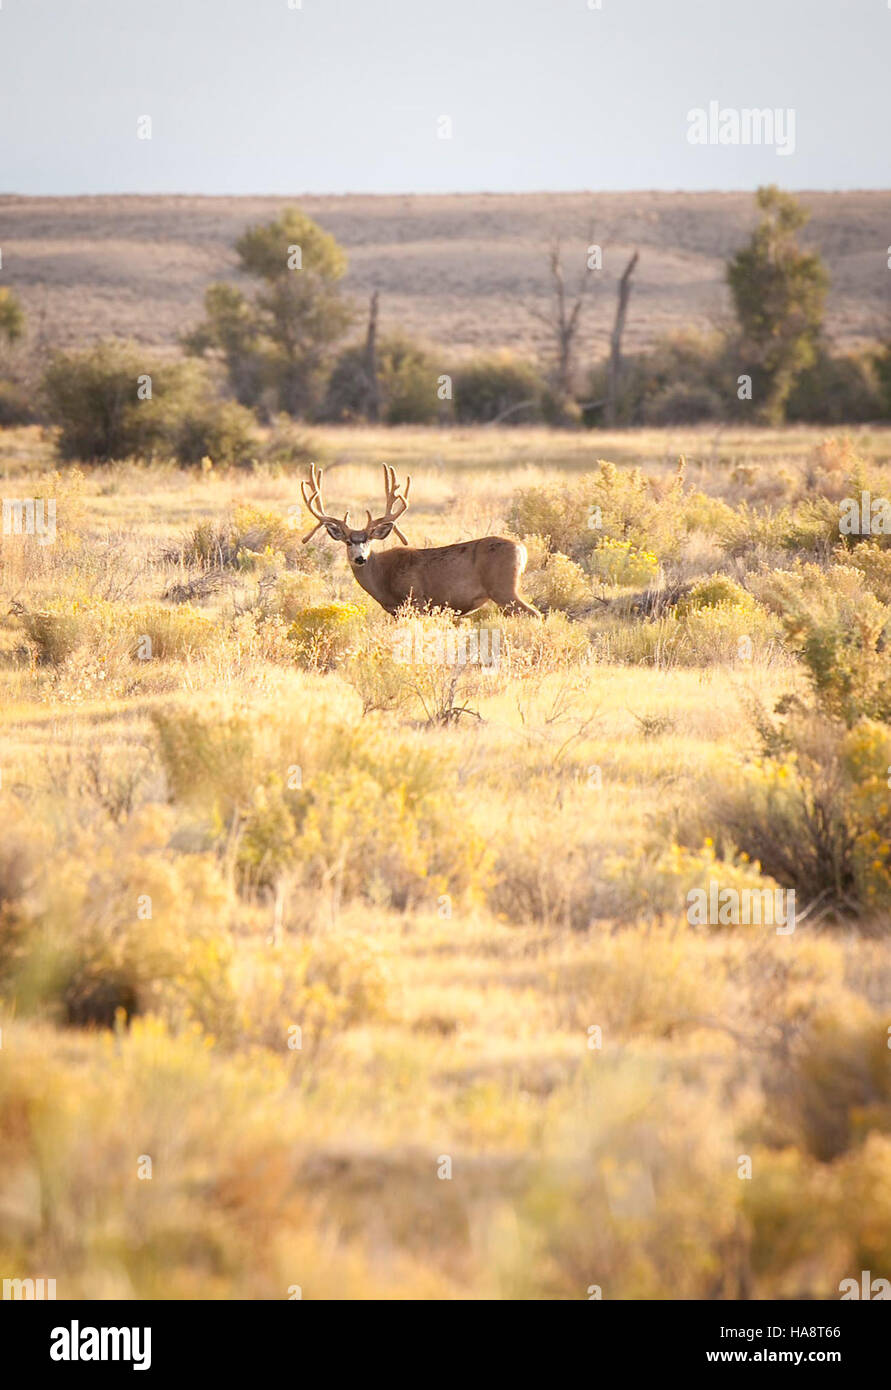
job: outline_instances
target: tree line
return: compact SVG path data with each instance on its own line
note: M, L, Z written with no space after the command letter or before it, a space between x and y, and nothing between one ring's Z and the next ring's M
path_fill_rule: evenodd
M358 307L342 291L348 258L338 242L296 207L244 232L235 245L241 282L215 282L205 291L203 320L183 336L181 359L149 363L142 348L109 340L75 352L43 351L38 378L15 368L27 330L21 306L11 290L0 289L0 425L40 419L60 427L60 451L70 457L105 458L166 452L184 461L238 461L258 448L256 427L279 419L328 422L545 424L583 427L690 424L724 420L777 425L790 420L834 423L891 418L891 340L847 355L834 353L825 335L824 314L829 278L820 254L799 242L808 214L795 197L770 185L756 193L759 220L750 238L725 265L734 320L731 327L707 336L686 331L667 337L645 352L625 354L622 345L639 254L634 251L620 278L608 356L584 370L579 360L579 332L600 247L587 247L585 268L570 286L562 247L556 243L547 252L550 290L546 310L535 310L547 329L544 350L538 362L498 349L453 365L402 333L379 333L379 296L375 292L357 336Z

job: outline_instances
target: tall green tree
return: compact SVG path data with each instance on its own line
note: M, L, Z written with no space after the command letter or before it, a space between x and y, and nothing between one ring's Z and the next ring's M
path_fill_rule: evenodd
M277 408L297 417L310 411L318 399L322 373L332 349L351 321L352 310L341 294L340 282L346 269L346 256L336 240L294 207L272 222L249 228L235 245L240 270L257 284L252 295L245 294L236 286L222 282L210 286L205 296L205 320L184 340L187 350L199 356L214 352L224 363L233 392L243 404L255 406L270 392Z
M740 328L741 366L753 378L753 397L758 415L768 423L779 423L784 417L786 402L799 374L814 363L829 278L819 254L801 249L797 234L810 217L796 198L773 185L757 189L756 199L761 218L748 244L729 261L726 274Z
M253 307L237 287L228 283L218 282L210 286L205 293L205 320L184 339L186 350L193 356L215 355L222 359L232 392L242 405L253 407L259 403L264 389L266 374L261 350L259 326Z

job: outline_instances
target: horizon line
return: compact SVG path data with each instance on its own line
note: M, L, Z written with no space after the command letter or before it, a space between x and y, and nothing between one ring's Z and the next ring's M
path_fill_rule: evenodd
M754 195L758 188L766 185L758 183L751 187L695 189L648 188L644 187L587 189L547 188L524 190L463 189L418 191L394 190L386 192L354 190L336 191L262 192L258 191L216 192L161 190L150 192L121 189L113 192L95 192L81 191L62 193L52 192L32 193L9 190L0 190L0 199L44 199L183 198L230 199L247 198L281 199L296 198L434 198L479 197L514 198L527 197L593 197L630 195L703 197L721 195ZM782 191L795 195L820 194L874 194L891 193L891 186L836 188L807 187L793 188L784 186Z

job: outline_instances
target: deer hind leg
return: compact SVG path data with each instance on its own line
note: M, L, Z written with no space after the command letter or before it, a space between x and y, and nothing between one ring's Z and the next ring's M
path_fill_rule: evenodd
M491 600L507 613L514 614L522 612L542 620L544 616L538 609L520 597L517 591L517 582L520 576L518 575L511 585L495 586L490 595Z
M487 577L489 598L505 612L514 614L523 612L543 621L543 613L520 597L518 591L519 583L527 562L527 553L524 544L499 541L500 550L497 565L491 565Z
M524 612L541 620L543 620L544 615L535 607L516 595L514 598L498 605L507 613L515 613Z

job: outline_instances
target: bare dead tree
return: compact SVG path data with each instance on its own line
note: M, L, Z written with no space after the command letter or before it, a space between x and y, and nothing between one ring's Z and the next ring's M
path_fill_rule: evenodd
M628 262L619 282L617 308L611 338L611 347L608 367L605 415L606 426L613 426L616 420L618 400L618 390L621 371L621 345L631 287L631 278L639 258L637 249Z
M548 328L553 341L554 355L553 387L561 407L569 400L573 387L575 350L584 300L590 281L587 265L583 266L574 292L567 288L560 240L554 240L548 256L553 298L552 306L545 312L534 306L529 306L530 313Z
M372 295L369 308L369 315L364 352L364 368L367 380L367 397L366 414L369 421L378 421L380 414L380 392L376 346L379 293L376 289Z

